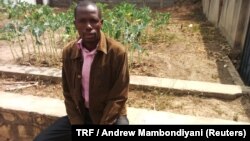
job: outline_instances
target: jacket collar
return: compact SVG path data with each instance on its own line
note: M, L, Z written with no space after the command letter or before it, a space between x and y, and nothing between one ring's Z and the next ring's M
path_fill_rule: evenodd
M105 54L107 54L107 44L105 35L101 30L101 35L99 44L97 48L97 51L100 51L104 53ZM73 45L73 46L71 54L71 59L75 59L80 58L82 57L81 50L81 49L77 47L77 43L78 39Z

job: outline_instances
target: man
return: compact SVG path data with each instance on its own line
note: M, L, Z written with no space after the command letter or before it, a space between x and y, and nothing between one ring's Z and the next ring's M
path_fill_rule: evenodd
M105 36L101 29L103 24L102 15L100 10L95 3L88 1L80 1L75 9L75 19L74 23L80 37L78 40L65 47L63 51L63 61L62 74L63 92L65 99L65 103L67 116L61 118L40 134L35 140L38 141L52 141L71 140L71 125L94 124L116 125L129 124L126 112L126 102L128 97L129 75L127 55L125 47L118 42Z

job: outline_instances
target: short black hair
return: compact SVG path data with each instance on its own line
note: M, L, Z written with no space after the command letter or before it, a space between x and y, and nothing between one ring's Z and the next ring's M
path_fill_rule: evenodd
M102 14L101 9L96 5L97 4L93 2L88 0L81 0L80 2L79 0L74 10L74 18L76 18L77 9L80 7L87 7L89 5L95 6L96 7L98 11L98 15L101 20L102 18Z

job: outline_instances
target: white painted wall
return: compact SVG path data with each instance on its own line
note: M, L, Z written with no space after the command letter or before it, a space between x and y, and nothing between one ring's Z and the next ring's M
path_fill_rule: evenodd
M36 0L10 0L16 2L20 1L23 2L27 2L31 4L36 4ZM49 2L49 0L43 0L43 4L48 4ZM7 2L9 0L4 0L4 2Z
M36 0L19 0L22 2L27 2L31 4L36 4Z

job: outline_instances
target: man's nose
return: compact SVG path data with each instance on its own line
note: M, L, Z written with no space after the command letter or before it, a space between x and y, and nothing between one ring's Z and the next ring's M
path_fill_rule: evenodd
M92 26L90 22L86 22L86 28L88 29L92 29Z

